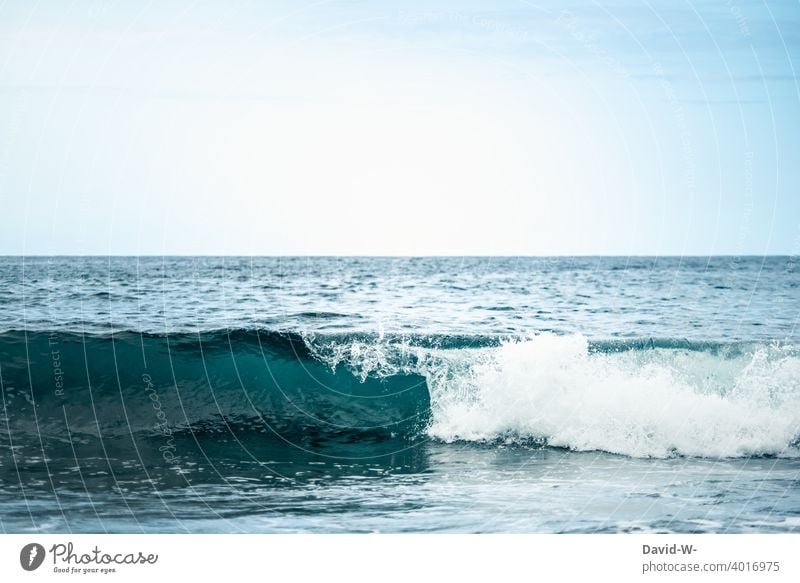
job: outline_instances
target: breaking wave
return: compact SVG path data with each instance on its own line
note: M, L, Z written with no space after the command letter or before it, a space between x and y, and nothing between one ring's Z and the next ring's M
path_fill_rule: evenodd
M0 334L0 377L2 381L3 427L11 437L42 435L49 437L113 436L157 433L165 428L201 437L257 431L291 441L300 438L394 439L536 444L582 451L597 450L637 457L697 456L701 457L796 456L800 431L800 352L795 345L776 344L694 342L670 339L591 342L582 336L539 335L528 338L473 336L303 335L260 330L234 330L190 334L160 335L125 332L111 336L12 331Z

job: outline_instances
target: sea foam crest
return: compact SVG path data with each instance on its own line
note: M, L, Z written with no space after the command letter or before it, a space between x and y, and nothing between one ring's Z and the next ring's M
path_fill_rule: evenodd
M497 348L455 351L452 355L419 360L430 389L432 415L428 435L446 441L539 440L553 446L582 451L598 450L639 457L667 457L673 455L708 457L735 457L755 455L795 456L800 428L800 359L793 349L765 346L731 358L709 353L670 349L637 350L614 353L591 352L587 339L581 335L559 336L543 334L527 340L510 341Z

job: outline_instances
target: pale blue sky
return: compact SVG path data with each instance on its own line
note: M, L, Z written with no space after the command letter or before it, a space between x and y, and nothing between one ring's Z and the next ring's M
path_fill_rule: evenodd
M0 1L0 254L620 254L800 254L800 5L799 1L605 2L287 2L75 2Z

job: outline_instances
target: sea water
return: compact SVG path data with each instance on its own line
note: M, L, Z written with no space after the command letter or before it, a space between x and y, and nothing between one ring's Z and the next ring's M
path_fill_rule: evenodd
M486 258L0 257L0 529L7 532L786 532L800 528L800 344L796 335L800 304L800 267L793 257L635 258Z

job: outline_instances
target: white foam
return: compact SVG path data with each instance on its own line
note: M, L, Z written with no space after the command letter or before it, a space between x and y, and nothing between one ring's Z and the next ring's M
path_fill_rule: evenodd
M423 360L422 371L427 378L431 395L432 417L429 435L444 440L542 439L550 445L584 451L597 450L640 457L666 457L675 454L706 457L734 457L754 455L798 455L794 444L800 431L800 360L795 353L781 353L780 348L759 348L751 354L730 358L708 353L668 349L591 354L585 337L541 335L528 340L510 342L493 349L447 351L451 353Z

